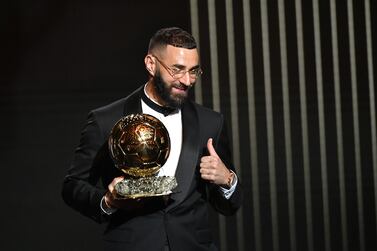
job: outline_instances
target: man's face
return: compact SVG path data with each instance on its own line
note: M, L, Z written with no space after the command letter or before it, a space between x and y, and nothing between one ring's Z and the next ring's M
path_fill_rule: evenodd
M199 67L199 57L196 49L189 49L179 48L168 45L166 49L160 54L156 60L157 68L153 80L156 94L158 95L165 104L164 105L175 108L180 107L186 100L188 96L189 90L195 83L196 79L187 72L186 72ZM180 78L173 73L181 71L179 72L185 72Z
M190 90L191 86L187 86L178 82L179 83L168 83L163 80L161 76L160 69L158 69L155 76L153 78L154 83L156 92L165 103L166 106L174 108L179 108L186 100L188 96L189 88Z

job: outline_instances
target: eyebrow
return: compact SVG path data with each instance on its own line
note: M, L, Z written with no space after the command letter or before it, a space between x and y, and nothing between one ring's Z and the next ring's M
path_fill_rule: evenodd
M186 66L178 64L174 64L174 65L171 66L174 67L175 67L181 70L185 69L186 67ZM200 67L199 63L198 65L194 66L193 67L189 69L189 71L200 68Z

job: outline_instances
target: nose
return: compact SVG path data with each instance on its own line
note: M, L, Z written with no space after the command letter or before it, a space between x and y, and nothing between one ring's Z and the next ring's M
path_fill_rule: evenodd
M183 75L185 76L183 76L179 79L180 83L181 83L187 86L191 86L192 85L191 80L189 73L190 72L187 72Z

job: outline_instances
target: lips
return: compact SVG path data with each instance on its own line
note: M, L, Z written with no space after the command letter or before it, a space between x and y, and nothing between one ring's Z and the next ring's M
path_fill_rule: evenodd
M181 84L177 85L173 85L173 89L174 88L185 91L189 88L188 86Z
M184 85L176 85L172 86L173 93L174 92L178 93L183 94L181 93L186 93L189 87Z

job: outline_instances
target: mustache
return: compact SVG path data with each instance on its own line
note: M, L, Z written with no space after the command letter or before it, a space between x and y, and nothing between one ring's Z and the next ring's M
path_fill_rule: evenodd
M182 90L186 90L184 91L191 89L194 85L196 83L191 83L189 86L179 83L175 84L173 84L172 87L177 88Z

